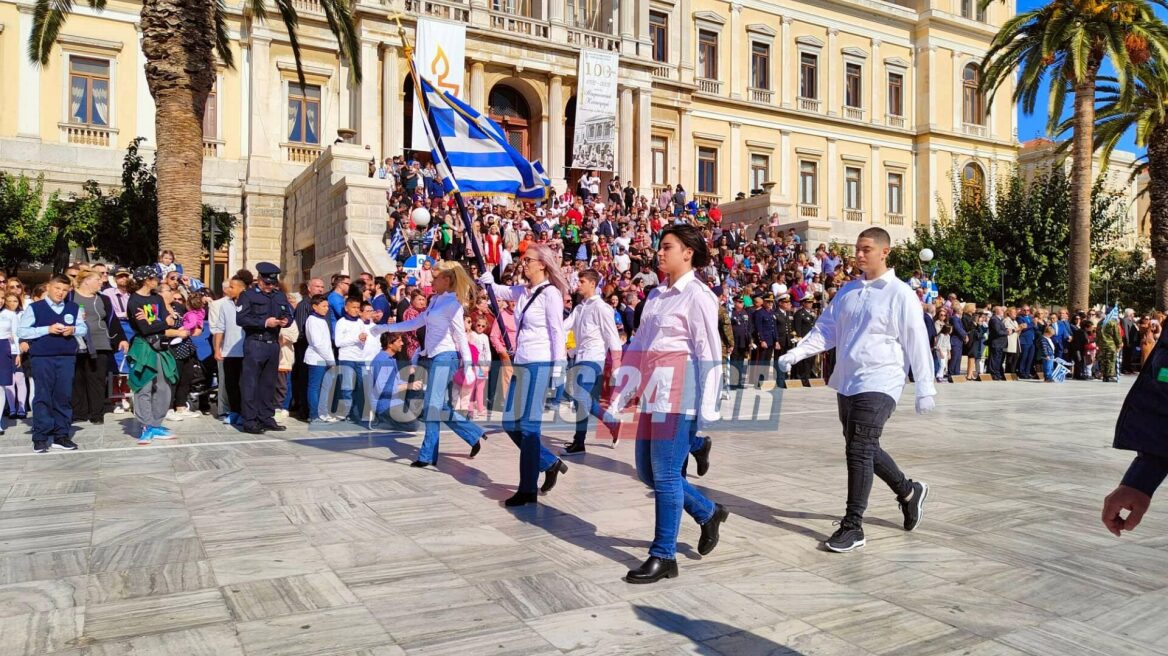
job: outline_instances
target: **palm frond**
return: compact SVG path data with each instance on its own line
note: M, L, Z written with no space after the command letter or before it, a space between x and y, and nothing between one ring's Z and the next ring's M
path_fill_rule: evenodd
M216 51L224 63L229 68L234 68L234 58L230 45L226 9L225 4L223 0L213 0L213 21L215 32L215 43Z
M357 33L352 16L350 6L346 0L319 0L330 29L337 39L340 47L341 54L353 64L349 67L351 79L355 83L361 83L360 48Z
M71 0L37 0L33 12L33 22L26 54L31 61L41 66L47 65L54 45L62 27L73 8Z

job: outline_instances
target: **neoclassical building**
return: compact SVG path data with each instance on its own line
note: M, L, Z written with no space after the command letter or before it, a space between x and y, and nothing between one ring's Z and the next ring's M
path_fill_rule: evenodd
M360 32L362 84L353 85L315 0L295 0L306 85L299 85L287 36L278 20L260 24L244 17L241 3L228 3L236 68L220 68L204 121L205 148L204 186L206 202L240 215L241 226L230 250L216 256L227 269L278 257L285 248L288 186L342 133L378 160L409 148L413 114L408 66L392 15L400 14L409 34L420 15L466 24L465 76L469 102L497 119L520 150L539 160L560 187L580 173L570 169L579 53L585 47L620 53L615 172L647 193L678 183L693 195L725 201L765 186L787 210L783 219L815 221L840 238L850 238L865 225L885 225L899 235L933 219L951 202L954 189L976 186L992 197L995 173L1017 161L1015 113L1005 88L991 105L977 90L977 67L997 27L1013 12L1013 3L995 3L982 15L973 0L780 0L637 0L359 0L354 9ZM0 169L44 174L48 188L76 189L87 179L116 184L125 145L139 135L154 143L154 110L142 70L137 3L112 0L100 14L80 5L64 27L51 60L43 69L27 61L32 5L24 0L0 0Z

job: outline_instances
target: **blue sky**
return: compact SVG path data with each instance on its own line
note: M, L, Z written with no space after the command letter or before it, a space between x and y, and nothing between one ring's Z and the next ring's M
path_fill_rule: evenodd
M1044 90L1039 92L1034 114L1026 115L1019 107L1018 112L1018 139L1022 142L1038 137L1045 137L1047 117L1045 109L1047 105L1047 95ZM1136 149L1133 130L1120 142L1119 149L1134 152L1142 153L1142 149ZM1040 0L1018 0L1017 11L1021 12L1029 10L1047 3ZM1069 116L1071 103L1067 102L1067 116Z

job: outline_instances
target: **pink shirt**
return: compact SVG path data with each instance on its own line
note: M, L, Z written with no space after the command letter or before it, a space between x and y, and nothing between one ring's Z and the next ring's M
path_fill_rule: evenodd
M197 328L202 328L206 315L206 311L204 308L199 310L189 310L183 315L182 328L192 332Z

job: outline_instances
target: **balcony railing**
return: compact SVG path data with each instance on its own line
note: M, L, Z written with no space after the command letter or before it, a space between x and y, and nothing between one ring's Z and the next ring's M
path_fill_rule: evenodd
M292 5L297 12L302 12L323 13L321 5L318 0L293 0Z
M105 126L59 123L63 141L70 144L107 147L111 145L118 130Z
M749 88L749 94L750 100L757 103L770 104L772 103L774 94L773 90L758 88Z
M221 156L221 150L220 150L224 143L222 140L216 139L204 138L203 143L203 152L204 158L217 158Z
M674 189L667 185L655 185L653 188L653 198L649 199L655 204L656 202L661 196L663 192L670 192L671 195Z
M819 218L819 208L817 205L805 204L799 204L799 216L803 218Z
M706 78L697 78L698 92L716 95L720 94L722 82L718 80Z
M890 127L903 128L906 126L906 120L904 116L900 116L891 114L886 114L886 122Z
M979 137L986 137L988 134L987 126L967 123L963 123L963 133L967 135Z
M286 161L294 163L305 164L311 163L319 156L322 151L321 147L317 145L308 144L286 143L281 146L285 150L286 156Z
M661 64L653 69L653 76L660 78L672 78L671 74L673 67L667 64Z
M865 109L858 107L844 106L844 115L845 119L862 121L864 118Z
M904 225L904 214L893 214L891 213L886 215L886 221L888 225Z
M468 22L470 10L467 5L457 2L444 2L440 0L405 0L405 7L407 12L416 14L436 17L457 22Z
M844 213L846 221L857 222L862 222L864 213L862 210L850 209L845 209Z
M821 111L822 101L818 99L802 97L797 98L799 111L807 111L819 113Z
M695 201L698 203L699 207L708 206L715 202L720 202L720 198L717 194L703 193L699 193L694 196Z
M615 52L620 50L620 39L612 35L605 34L569 27L567 31L567 41L569 45Z
M492 30L508 32L540 39L547 39L549 35L549 27L546 23L530 18L505 14L491 13L490 18L490 26Z

